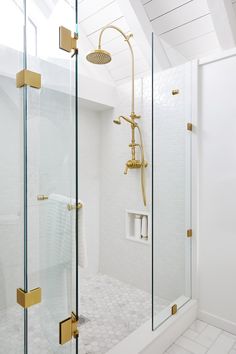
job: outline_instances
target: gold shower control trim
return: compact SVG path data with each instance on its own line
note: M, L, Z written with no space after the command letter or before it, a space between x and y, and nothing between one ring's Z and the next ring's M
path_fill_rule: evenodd
M38 195L37 198L38 201L42 201L47 200L50 198L46 195Z
M42 292L41 288L37 288L30 290L32 291L26 292L20 288L18 288L17 291L17 303L24 308L28 308L32 306L40 303L42 298Z
M68 318L64 320L59 323L59 344L62 345L72 340L72 338L77 338L79 335L78 325L79 321L78 317L76 316L74 312L72 312L71 317Z
M174 304L171 309L171 314L174 315L177 313L178 309L177 304Z
M71 52L73 50L77 51L78 49L77 44L78 38L78 36L75 32L73 37L72 35L72 32L68 29L62 26L60 26L59 29L59 48L67 52Z
M83 206L83 204L82 203L78 203L77 206L74 204L67 204L67 209L70 211L82 208Z
M34 88L39 89L41 88L41 74L25 69L16 74L16 87L19 88L20 88L27 85Z

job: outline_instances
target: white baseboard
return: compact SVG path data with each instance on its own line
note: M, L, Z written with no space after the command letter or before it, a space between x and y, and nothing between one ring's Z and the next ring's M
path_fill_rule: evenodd
M205 311L201 311L201 309L198 313L197 317L201 320L207 322L207 323L224 330L234 334L235 336L236 334L236 323L217 316L212 314Z
M161 354L165 352L175 341L191 324L195 320L197 316L197 303L195 300L191 300L178 311L177 314L171 317L160 326L156 331L152 331L151 326L151 321L149 321L140 327L107 353L108 354L119 354L123 353L136 354Z

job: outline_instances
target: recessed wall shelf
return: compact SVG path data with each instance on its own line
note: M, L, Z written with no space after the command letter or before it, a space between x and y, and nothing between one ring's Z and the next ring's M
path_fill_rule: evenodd
M151 239L150 230L151 230L150 223L150 215L148 212L142 211L130 210L126 210L126 239L131 241L138 242L144 244L149 244L151 243Z

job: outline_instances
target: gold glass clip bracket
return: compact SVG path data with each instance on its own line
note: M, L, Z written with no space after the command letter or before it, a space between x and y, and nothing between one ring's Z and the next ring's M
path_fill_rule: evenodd
M69 53L74 50L72 57L77 53L78 53L78 48L77 44L78 40L78 34L76 33L75 32L73 36L72 33L69 29L68 29L62 26L60 26L59 29L59 48Z
M19 88L20 88L27 85L33 88L40 89L41 87L41 74L25 69L16 74L16 87Z
M193 234L192 229L188 229L187 232L187 237L190 238L191 238Z
M192 123L188 122L187 125L187 130L192 132L193 128L193 127Z
M42 298L42 292L41 288L37 288L33 289L28 292L25 292L23 289L19 288L17 290L17 303L24 308L28 308L32 306L40 303Z
M83 204L81 203L76 204L78 205L74 204L67 204L67 209L70 211L78 209L81 209L83 206Z
M78 330L79 318L74 314L76 313L72 312L70 317L64 320L59 323L59 344L62 345L72 340L72 338L77 338L79 335L79 328Z
M171 309L171 314L174 315L178 312L178 309L177 304L174 304Z

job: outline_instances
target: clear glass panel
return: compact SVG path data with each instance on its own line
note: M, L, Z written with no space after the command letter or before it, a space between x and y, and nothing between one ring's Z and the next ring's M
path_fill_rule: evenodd
M59 25L66 27L74 32L75 26L75 1L44 1L32 0L27 2L27 69L41 74L42 84L41 89L27 87L27 124L28 132L27 137L28 147L27 166L28 210L28 270L28 290L38 287L42 287L42 302L28 310L28 353L60 353L67 354L75 352L75 340L63 345L59 345L59 323L69 317L72 311L76 312L75 295L75 275L72 270L75 266L75 232L76 214L75 210L69 211L67 205L75 205L76 168L75 145L75 57L71 58L72 54L59 49ZM38 196L46 196L45 200L38 200Z
M187 122L191 122L191 106L190 101L191 81L191 68L189 64L175 67L166 71L158 72L155 59L153 65L153 329L159 325L171 315L171 309L174 304L179 308L191 298L191 280L190 276L191 262L191 238L187 238L187 230L191 228L191 133L187 129ZM154 54L155 52L155 36L154 38Z
M15 77L16 73L21 70L22 66L23 36L23 14L14 1L0 1L0 8L0 105L1 109L0 116L0 198L1 202L0 207L0 313L0 352L22 354L24 350L23 323L23 312L21 307L16 304L16 289L22 287L23 281L23 204L22 181L23 174L22 135L23 130L21 110L22 110L22 93L16 88ZM9 335L14 332L14 336Z

